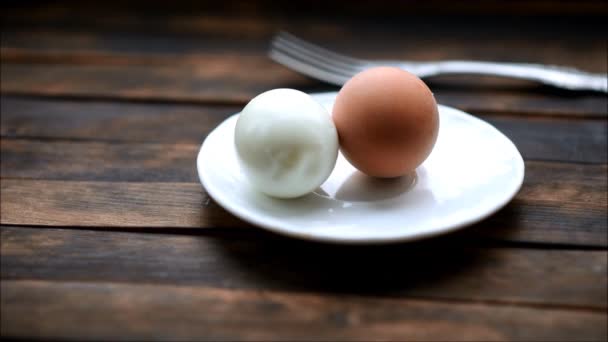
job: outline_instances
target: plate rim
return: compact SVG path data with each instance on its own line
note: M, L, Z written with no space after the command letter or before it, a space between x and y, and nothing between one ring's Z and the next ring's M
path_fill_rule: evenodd
M454 111L457 114L482 125L500 135L509 143L516 153L516 169L518 177L516 185L511 190L502 200L497 202L481 215L471 217L456 224L433 230L400 236L355 238L313 234L284 229L254 215L248 215L246 210L241 210L217 190L201 169L204 148L209 136L216 132L217 128L240 114L239 112L229 116L213 129L205 138L199 149L196 160L197 171L199 179L207 194L224 209L238 218L255 226L277 234L310 241L340 244L363 245L395 243L416 241L450 233L479 222L494 214L506 206L516 195L522 187L525 176L525 162L517 147L505 134L489 123L459 109L439 104L438 107ZM314 97L331 96L331 92L325 93L309 94Z

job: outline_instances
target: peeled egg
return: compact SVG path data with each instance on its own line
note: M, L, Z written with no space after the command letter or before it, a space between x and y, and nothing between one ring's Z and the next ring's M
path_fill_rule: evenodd
M421 164L431 153L437 138L439 126L439 118L437 105L433 95L424 82L417 77L401 69L390 67L377 67L361 72L349 80L338 93L333 109L333 119L338 131L341 151L348 161L360 171L370 176L379 177L398 177L409 173Z
M285 198L299 197L314 190L328 178L335 165L338 153L338 135L330 114L307 94L293 89L276 89L262 93L250 101L243 109L237 121L235 131L235 145L240 164L246 176L254 188L270 196Z

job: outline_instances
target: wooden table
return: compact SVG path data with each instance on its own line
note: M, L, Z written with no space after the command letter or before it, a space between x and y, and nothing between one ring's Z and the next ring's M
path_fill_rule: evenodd
M606 94L567 92L524 82L488 78L446 77L427 80L439 102L465 110L495 125L515 142L526 160L526 181L516 198L498 214L462 232L418 243L361 247L331 245L297 241L267 233L233 217L211 200L197 180L195 161L198 148L208 132L261 91L285 86L309 92L333 90L332 86L304 77L270 61L265 54L271 35L281 28L341 51L360 57L429 60L445 58L518 61L568 65L606 73L606 2L589 1L556 5L544 2L444 3L437 11L429 3L329 4L326 12L304 3L274 6L269 1L256 3L191 4L165 9L162 2L106 5L18 2L2 9L1 92L1 337L58 339L353 340L607 340L607 257L607 103Z

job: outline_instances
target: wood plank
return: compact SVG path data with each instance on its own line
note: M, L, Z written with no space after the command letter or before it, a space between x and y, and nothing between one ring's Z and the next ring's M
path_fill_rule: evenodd
M147 65L82 65L1 63L0 68L1 90L4 94L61 97L132 100L139 101L177 101L208 104L215 103L243 105L257 94L272 88L294 88L307 92L335 90L336 88L300 75L281 66L264 57L215 55L205 57L194 65L169 66ZM430 83L438 102L472 112L513 113L534 113L550 115L568 115L606 117L608 103L605 96L595 94L558 91L542 87L518 86L501 89L501 85L479 85L462 76L456 84Z
M203 190L201 184L187 183L144 183L122 182L80 182L11 180L1 179L1 223L6 224L28 224L52 226L56 225L77 226L140 227L198 227L202 228L248 226L215 204Z
M13 94L35 94L49 96L75 96L148 100L169 100L199 102L233 102L244 103L257 94L269 89L285 87L294 88L306 88L316 83L264 58L256 57L247 58L218 56L196 66L163 66L135 65L131 66L33 65L2 64L0 68L1 74L1 92Z
M77 30L54 29L50 27L39 29L4 29L1 45L3 61L11 63L63 63L92 64L149 64L160 65L193 64L204 61L205 56L210 54L241 55L264 57L271 37L277 30L290 30L312 41L353 56L374 59L424 60L459 59L532 62L556 65L568 65L595 72L606 72L607 67L601 58L607 56L602 47L602 36L595 27L586 28L576 25L578 36L571 36L549 31L546 22L543 30L538 31L538 27L528 28L536 31L524 40L518 39L519 32L512 28L500 27L494 22L490 25L482 23L476 26L486 28L488 37L493 34L502 35L500 44L485 44L484 37L472 36L471 28L460 24L452 25L450 35L446 35L444 29L429 27L428 23L434 20L436 25L446 24L446 17L419 19L406 25L367 23L362 27L353 23L319 22L323 30L314 27L315 19L304 22L292 21L287 23L263 22L263 18L222 17L220 18L196 18L196 22L180 24L197 26L202 21L209 22L194 34L182 33L173 33L167 30L153 34L149 32ZM417 32L422 29L426 31L423 38ZM249 30L247 35L242 34L243 30ZM535 48L542 43L543 49ZM379 42L378 36L384 37Z
M224 65L223 70L242 73L265 74L281 68L265 58L268 40L279 29L288 29L327 46L360 57L422 60L457 59L503 60L567 65L606 73L606 54L603 30L603 17L569 17L565 21L555 17L488 17L418 16L408 17L408 25L402 25L405 13L399 13L399 20L350 20L345 17L329 18L299 11L297 17L273 14L250 16L231 10L208 11L168 14L165 9L144 16L137 8L139 20L135 21L128 15L99 16L99 7L93 13L88 9L82 9L78 16L70 15L70 11L61 7L52 11L17 13L5 17L10 26L3 31L2 56L4 63L78 63L82 69L71 72L61 65L61 79L83 83L73 87L72 93L82 96L118 96L132 99L169 98L193 101L213 98L195 89L175 95L175 89L191 74L200 79L203 65ZM564 92L553 92L519 84L505 93L502 82L491 81L489 89L500 89L480 100L478 95L466 97L472 90L488 89L488 83L476 79L466 82L467 78L458 78L456 83L433 80L432 85L441 101L451 104L454 97L465 96L468 110L502 110L506 107L521 111L514 103L523 101L516 96L532 96L535 110L543 110L550 113L576 113L594 102L593 114L606 114L606 100L604 96ZM129 82L117 82L105 90L88 84L96 74L126 74L113 68L95 71L95 64L108 64L113 67L136 66L140 68L128 75ZM148 89L159 86L145 83L152 77L155 84L171 71L166 70L155 73L154 68L179 69L185 66L187 71L173 71L173 78L163 90L159 88L150 96L122 89L121 83L145 85ZM282 82L307 88L318 86L316 82L293 80L292 75ZM70 93L58 92L57 85L47 84L37 89L47 95ZM20 94L30 88L14 84L5 87ZM559 102L549 108L541 103L546 95ZM245 96L232 96L233 101L245 101L258 92L252 92ZM17 79L28 73L21 69L15 69ZM87 72L86 79L78 79L79 72ZM502 37L500 44L493 43L496 36ZM450 91L465 88L464 94ZM440 96L445 89L447 102ZM200 80L185 82L200 85ZM107 76L98 82L107 84ZM18 28L28 21L28 28ZM449 35L442 25L449 26ZM91 21L85 13L96 18ZM239 10L248 11L247 5ZM122 7L128 12L135 9ZM42 80L29 82L34 85Z
M502 89L492 90L491 84L484 88L483 85L476 86L465 83L462 77L450 87L439 84L428 82L433 90L438 103L455 107L470 113L478 115L493 114L512 114L532 117L544 115L562 117L583 117L606 118L608 114L608 99L603 95L562 91L551 89L538 90L527 88ZM476 81L471 79L470 84Z
M525 159L563 161L601 163L608 163L608 120L598 121L590 120L537 118L531 117L521 118L486 116L482 117L501 131L513 141Z
M608 216L605 208L594 207L580 208L581 204L559 203L557 201L545 203L533 203L516 198L502 210L487 220L470 228L470 233L503 241L547 243L556 243L570 245L583 245L600 247L604 248L608 247L608 236L606 218ZM605 206L607 202L604 200L596 204Z
M153 227L222 227L247 226L227 213L208 198L199 183L153 183L29 180L1 179L1 220L2 224L68 226ZM606 175L607 165L585 165L527 162L527 174L523 188L511 204L494 216L469 230L472 234L508 241L556 243L605 247L608 245Z
M141 142L200 143L209 132L227 117L240 111L242 106L194 105L158 103L152 104L97 101L74 101L2 96L0 101L3 111L1 119L0 134L4 137L45 138L91 140L132 141ZM479 117L490 122L512 139L527 157L537 159L550 155L561 155L568 158L585 156L589 160L602 160L606 143L606 122L593 120L575 120L563 118L528 118L480 113Z
M200 64L215 53L227 56L238 54L261 57L265 56L267 47L261 40L270 37L226 37L219 32L207 32L203 31L196 35L162 32L152 35L148 33L93 31L73 31L46 29L3 30L3 39L0 44L3 61L11 63L41 63L50 64L59 63L80 64L137 65L137 59L141 64L154 65L169 65Z
M399 297L498 303L514 305L541 305L557 307L607 309L608 305L606 289L608 285L608 251L580 251L504 248L476 248L472 242L465 239L443 238L416 244L384 246L347 246L316 244L263 235L235 235L230 238L160 234L150 234L62 229L3 227L1 238L1 276L3 280L38 280L170 284L256 290L296 291L332 294L351 294L394 298Z
M104 172L104 167L125 167L137 163L169 161L176 164L164 164L169 172L181 162L190 165L200 145L208 133L226 118L238 111L237 107L230 106L226 107L159 105L87 103L56 102L4 99L0 133L4 137L0 145L3 155L2 173L7 177L45 177L53 179L64 177L54 174L66 168L80 168L84 173L96 161L102 160L106 163L93 172ZM515 116L496 116L486 115L481 117L510 137L526 160L601 163L608 163L608 121L555 118L527 118Z
M404 4L388 0L369 6L362 4L327 3L322 6L311 6L307 4L278 3L271 1L256 1L255 7L245 3L223 5L213 4L189 4L187 8L176 6L153 6L149 4L130 6L100 5L84 7L74 3L45 4L37 8L7 9L1 14L6 31L21 29L48 31L58 29L79 32L100 31L106 33L124 32L129 33L178 33L184 36L218 36L222 38L258 38L271 34L278 29L299 29L308 34L334 37L342 33L353 40L361 35L365 38L382 30L382 39L390 39L390 43L401 35L403 39L399 43L442 39L447 42L473 38L480 39L501 38L501 43L516 40L517 36L525 35L527 40L520 40L519 44L531 44L531 53L540 53L531 42L539 40L549 47L557 40L572 42L578 40L580 45L591 40L602 40L603 14L608 13L608 6L600 1L595 1L596 9L584 11L586 1L567 6L545 2L540 15L530 16L532 8L522 10L527 15L509 15L507 8L496 9L497 3L505 7L512 4L497 1L491 6L487 6L487 2L467 2L470 6L444 1L439 5L433 5L434 1ZM480 15L488 7L495 8ZM70 45L68 41L56 46ZM410 44L414 49L416 44ZM444 44L434 44L440 47Z
M275 340L439 340L448 337L452 340L565 340L574 341L603 340L607 337L606 314L602 312L572 311L541 308L517 307L370 298L351 296L323 296L265 291L240 291L195 287L94 283L63 283L36 281L6 281L1 284L1 316L2 336L27 338L86 339L185 340Z
M0 136L5 137L26 137L49 139L66 139L128 142L201 143L210 131L231 115L240 111L243 106L201 105L193 105L158 103L129 103L97 101L71 101L1 96L0 103L3 112L0 121Z
M8 140L2 139L0 143L0 150L2 154L2 164L0 168L2 177L68 180L98 180L119 182L124 181L194 182L198 179L195 162L200 145L195 144L147 144L137 143L131 144L99 142L85 142Z

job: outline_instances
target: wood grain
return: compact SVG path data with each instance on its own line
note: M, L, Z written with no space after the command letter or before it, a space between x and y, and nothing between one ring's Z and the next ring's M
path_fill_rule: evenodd
M508 117L497 117L487 116L483 118L495 126L514 142L525 159L563 161L594 163L608 163L608 120L600 121L568 119L552 119L531 117L515 119Z
M205 134L227 115L223 114L204 120L184 121L171 126L162 124L162 118L155 121L152 117L148 123L153 129L129 129L145 117L119 117L112 115L108 118L98 117L89 124L61 118L45 126L46 120L29 119L26 115L9 115L3 115L2 133L14 136L33 134L36 140L1 138L0 145L3 160L0 170L3 177L67 180L144 181L196 181L195 159ZM581 121L504 118L486 118L513 139L525 159L539 161L555 161L597 163L604 164L608 161L606 124L593 121ZM69 136L71 122L81 127L91 127ZM188 142L180 143L163 143L131 142L148 140L161 141L171 140ZM65 126L66 137L59 137ZM39 140L42 138L53 138L54 140ZM182 131L183 126L190 126Z
M186 143L200 144L210 131L231 115L240 111L242 106L168 104L164 103L132 103L101 101L72 101L24 98L1 96L0 101L2 112L0 134L4 137L26 137L49 139L66 139L119 142Z
M456 59L497 60L567 65L597 72L607 72L603 16L594 16L561 18L553 16L508 16L418 15L410 10L420 6L408 4L408 12L399 11L398 18L385 18L391 14L384 10L382 20L371 18L369 11L359 11L362 18L328 15L327 4L323 13L315 13L314 6L289 8L277 11L276 3L268 8L274 15L251 15L252 8L241 3L237 8L217 6L197 6L186 12L160 8L119 7L123 15L117 15L115 6L91 9L59 4L43 6L39 11L6 11L2 45L2 90L15 94L36 94L40 95L201 102L205 101L243 103L263 90L279 86L289 86L305 90L334 89L286 70L265 57L270 38L278 29L287 29L315 42L358 57L421 60ZM488 82L476 77L449 77L429 80L440 102L471 111L503 111L568 115L606 115L606 98L602 95L557 91L524 83L492 79ZM132 12L137 12L138 20L132 20ZM286 15L292 11L299 15Z
M218 56L209 58L199 65L193 66L162 66L136 65L129 66L99 65L92 66L74 65L38 65L1 64L1 92L16 94L36 94L54 96L117 98L147 100L164 100L221 103L232 102L243 103L260 93L271 88L311 88L316 82L299 75L263 57Z
M113 99L136 101L173 101L207 104L214 103L243 105L257 94L272 88L293 88L308 92L335 90L338 89L302 76L279 65L264 57L228 57L219 55L215 57L208 57L202 64L177 66L133 65L128 66L110 65L18 64L4 62L0 67L1 90L4 94L78 98ZM584 93L571 93L527 86L503 90L499 87L473 85L468 81L459 86L430 83L438 102L472 112L487 112L532 113L551 115L563 115L605 117L607 101L604 96Z
M439 103L460 108L490 122L512 139L526 159L526 181L514 200L492 217L457 233L417 243L380 246L340 246L287 239L255 228L226 212L209 197L196 179L195 158L201 142L212 129L261 91L288 86L308 92L338 89L290 71L265 56L271 36L281 28L320 44L356 57L419 60L465 59L540 63L571 66L594 72L608 72L605 25L608 3L598 0L558 3L541 0L528 2L478 1L459 3L437 0L401 3L387 0L360 3L293 1L235 1L173 3L149 1L103 3L51 2L10 2L0 10L2 37L0 44L0 136L0 337L7 339L84 340L440 340L605 341L608 337L608 148L608 98L603 94L564 91L527 82L487 77L448 76L426 79Z
M1 120L0 133L3 137L20 138L67 139L120 142L146 142L187 143L200 144L209 132L226 118L240 111L241 106L217 106L203 105L122 103L98 101L59 101L55 100L7 97L0 98L3 114ZM539 160L556 160L578 162L595 162L606 163L608 159L606 151L608 133L607 122L590 119L550 118L531 118L523 116L481 114L480 117L492 124L513 140L525 158ZM87 151L80 151L78 146L56 146L45 141L43 150L70 150L75 159L80 159ZM40 149L38 141L17 143L30 144L34 154ZM3 153L9 154L13 143L5 142ZM125 151L138 147L125 145Z
M1 223L8 224L66 226L160 227L191 227L238 226L243 225L211 201L198 183L65 181L2 179L1 196ZM476 234L501 240L571 244L606 247L608 240L606 221L607 203L605 165L584 165L528 162L525 184L513 202L488 220L470 230ZM124 177L147 177L145 172L138 170L133 174L126 173Z
M204 192L200 184L188 183L159 183L109 182L41 181L13 180L1 179L1 219L3 224L22 224L86 226L131 227L197 227L201 228L247 226L215 204Z
M271 36L279 30L290 30L312 41L346 54L373 59L424 60L457 59L533 62L547 64L568 65L595 72L606 72L606 66L602 59L607 53L601 50L602 41L597 28L576 26L578 33L585 32L586 36L556 33L551 36L530 33L526 40L521 40L504 28L497 28L495 24L480 23L480 27L488 29L487 36L502 34L501 44L485 44L486 37L473 36L471 30L452 28L448 34L442 26L450 24L445 17L420 19L405 26L396 24L361 28L352 23L321 22L312 19L325 27L322 32L311 23L291 20L287 23L267 22L254 18L230 17L214 18L209 16L180 22L184 26L196 26L206 19L208 27L195 35L183 33L118 32L79 29L75 31L62 29L28 30L7 28L3 32L2 57L5 62L15 63L114 64L127 65L146 64L151 65L200 64L213 55L239 55L265 57ZM239 26L248 26L249 32L244 35L235 33ZM416 26L425 30L424 38L417 34ZM506 58L505 51L519 50L517 54L511 54ZM428 28L428 22L434 21L436 28ZM580 49L586 49L585 59L581 53ZM543 49L533 48L542 43ZM469 49L463 46L469 42ZM379 42L377 36L383 36ZM538 29L532 26L529 30Z
M526 305L540 305L558 307L608 309L606 289L608 285L608 251L575 251L509 248L479 248L467 239L437 239L415 245L373 246L336 246L302 242L268 235L235 235L230 238L173 235L35 228L3 227L0 249L2 280L34 280L171 284L204 286L236 289L292 291L332 294L352 294L368 296L419 298Z
M542 15L530 16L531 8L524 9L526 15L508 15L504 8L491 10L493 15L480 15L474 11L492 8L505 2L493 1L493 6L487 6L487 2L467 2L468 6L441 0L440 5L430 5L434 2L402 4L392 1L381 1L372 6L368 3L343 5L340 1L316 6L300 1L279 4L271 1L256 1L255 7L241 1L238 5L231 1L224 5L189 4L188 10L177 9L173 6L152 5L118 6L113 5L97 6L93 9L74 3L44 4L38 8L8 9L1 14L7 32L6 45L39 49L60 48L68 50L80 44L82 49L104 48L116 51L142 51L146 53L171 50L183 52L208 49L212 42L236 40L260 41L280 29L293 30L312 38L329 39L341 44L354 45L360 39L357 50L365 52L365 46L372 44L367 53L376 53L378 45L382 50L421 51L419 44L432 45L432 50L427 49L427 53L440 53L458 45L460 53L502 49L512 55L536 54L552 58L564 58L561 54L552 55L551 47L557 46L567 52L576 51L576 47L583 49L591 62L594 55L606 52L590 48L585 44L603 39L603 13L608 13L608 6L598 0L595 4L600 8L577 16L573 14L585 9L585 2L570 3L572 9L557 15L554 11L564 10L567 6L561 3L559 7L545 1ZM49 41L48 35L58 32L77 35L95 35L96 40L58 40L59 44ZM39 37L12 39L12 30L28 30L42 33ZM166 48L151 49L155 37L166 42ZM459 7L467 7L466 12L452 13ZM549 50L536 48L540 42ZM138 37L147 33L149 37ZM516 39L523 36L527 39Z
M38 281L6 281L1 284L1 323L3 336L27 338L81 339L93 336L100 339L225 340L269 340L279 338L289 340L436 340L449 336L451 340L561 340L578 341L603 340L607 337L606 313L536 308L447 303L412 300L365 298L354 296L322 296L266 291L238 291L196 287L95 283L62 283Z
M198 179L195 162L200 145L191 144L164 144L136 143L132 144L99 142L56 142L17 140L0 140L0 149L3 161L0 167L2 177L11 178L24 178L70 180L100 180L120 182L125 181L193 182Z

